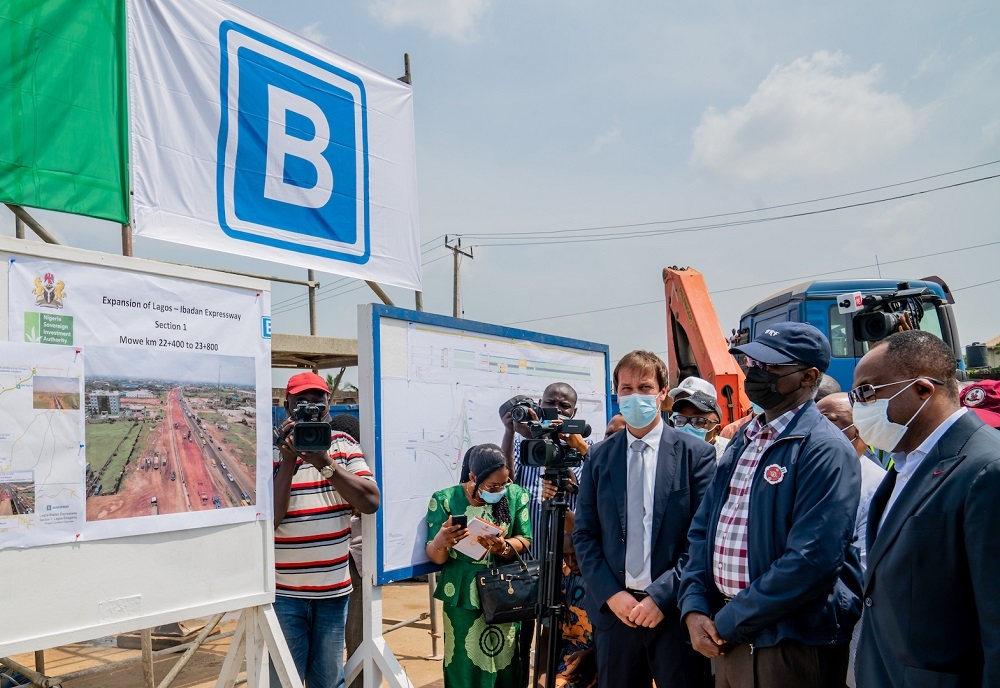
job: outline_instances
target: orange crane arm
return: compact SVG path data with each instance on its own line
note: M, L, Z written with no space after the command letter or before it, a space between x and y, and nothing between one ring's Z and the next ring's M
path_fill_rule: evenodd
M665 292L667 325L667 364L670 383L673 388L685 377L696 376L709 381L715 386L719 404L723 414L722 424L726 425L746 415L750 410L750 403L743 390L744 376L735 359L728 351L729 345L724 335L702 274L691 268L668 267L662 271Z

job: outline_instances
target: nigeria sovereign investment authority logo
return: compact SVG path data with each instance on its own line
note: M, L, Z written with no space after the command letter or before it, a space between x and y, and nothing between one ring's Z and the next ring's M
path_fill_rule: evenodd
M219 226L233 238L343 261L365 264L370 256L366 103L364 85L359 77L269 37L229 21L220 26L221 70L221 107L217 183Z

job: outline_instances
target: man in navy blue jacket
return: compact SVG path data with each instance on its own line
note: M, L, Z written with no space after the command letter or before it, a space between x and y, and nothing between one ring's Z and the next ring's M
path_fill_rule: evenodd
M849 641L860 612L861 575L856 548L851 545L860 492L860 466L855 452L840 430L818 412L813 398L830 360L829 341L816 327L803 323L772 323L750 343L730 350L739 357L747 375L745 387L748 397L765 411L745 426L729 445L689 531L689 560L682 573L678 603L694 649L708 657L716 657L716 688L843 688L846 677Z

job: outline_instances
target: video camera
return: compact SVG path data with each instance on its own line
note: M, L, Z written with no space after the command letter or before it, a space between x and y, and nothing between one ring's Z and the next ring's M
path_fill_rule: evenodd
M499 408L499 414L501 418L509 412L514 423L526 423L532 421L531 411L535 413L535 418L541 419L543 415L543 410L529 397L522 395L517 395L502 404Z
M327 405L300 401L294 409L293 414L295 424L292 430L292 443L295 450L299 452L306 452L325 451L329 449L332 439L332 430L330 424L323 420L327 413Z
M505 402L498 409L501 418L509 412L514 422L527 425L533 437L522 441L520 447L521 462L529 466L555 469L576 467L582 464L583 456L560 438L560 434L578 434L585 438L592 433L591 427L583 420L569 419L559 421L557 409L551 407L543 408L526 396L518 395Z
M844 294L837 298L838 311L842 314L853 314L853 324L854 338L859 341L879 341L887 337L898 329L905 313L909 314L913 328L918 329L924 314L923 297L931 292L928 288L911 289L908 282L902 282L897 285L897 291L885 295L873 294L863 295L859 292Z

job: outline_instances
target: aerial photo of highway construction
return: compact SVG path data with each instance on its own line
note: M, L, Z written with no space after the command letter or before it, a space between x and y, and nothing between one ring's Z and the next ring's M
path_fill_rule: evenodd
M225 382L221 368L217 380L196 382L87 375L86 392L87 521L91 521L244 506L256 503L256 406L252 359L214 356L248 373L243 383Z

